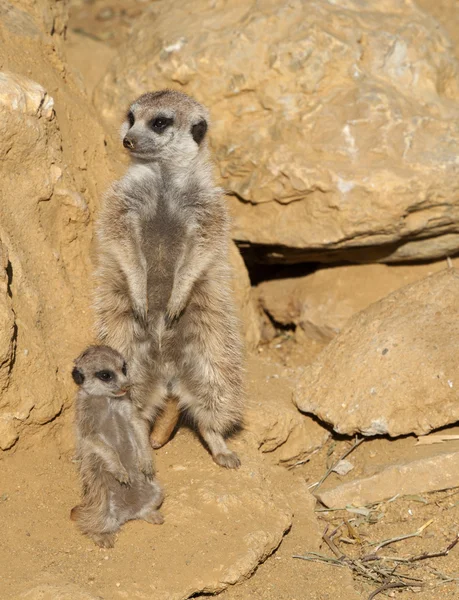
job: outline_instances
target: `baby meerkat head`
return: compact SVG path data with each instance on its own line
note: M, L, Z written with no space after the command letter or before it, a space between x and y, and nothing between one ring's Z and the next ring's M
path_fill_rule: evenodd
M127 374L127 366L126 362L121 354L115 350L107 346L90 346L75 360L72 375L75 382L83 391L92 396L107 396L117 398L125 396L129 387L129 380Z
M144 94L131 104L120 132L124 146L129 152L133 159L144 162L174 161L185 164L197 155L205 144L205 138L209 123L208 111L199 103L184 93L171 90L164 90L156 92Z

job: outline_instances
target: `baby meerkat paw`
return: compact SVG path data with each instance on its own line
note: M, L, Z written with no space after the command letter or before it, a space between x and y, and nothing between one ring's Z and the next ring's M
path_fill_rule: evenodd
M130 479L128 472L124 469L120 469L114 473L114 476L117 481L123 485L125 485L129 487L131 482Z
M219 465L226 468L235 469L240 468L241 462L238 456L235 452L230 451L229 453L219 453L213 456L214 461Z

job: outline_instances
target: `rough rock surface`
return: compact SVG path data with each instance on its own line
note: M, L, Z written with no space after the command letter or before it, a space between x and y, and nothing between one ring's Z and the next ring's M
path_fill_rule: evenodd
M292 402L291 397L296 380L288 370L272 363L263 362L259 357L249 359L247 367L248 375L247 404L245 415L245 429L244 433L263 453L267 453L272 461L279 464L287 465L292 464L302 459L314 450L323 446L330 437L329 431L312 419L300 414ZM260 386L260 378L265 380L265 385ZM257 373L255 378L250 376L256 369Z
M0 347L0 448L7 449L27 430L31 432L38 431L38 426L50 421L70 403L73 387L68 375L71 361L91 337L92 320L89 309L91 278L90 244L92 236L91 217L97 200L111 177L104 147L104 133L86 99L68 77L63 59L61 34L65 26L65 3L40 1L19 6L4 2L0 5L0 37L2 44L0 83L0 157L2 168L0 183L0 239L8 258L0 262L0 312L3 326Z
M399 288L448 267L446 261L422 265L351 265L320 269L307 276L266 281L257 286L257 294L262 308L277 322L283 325L293 325L300 326L308 338L327 342L340 332L350 317ZM459 266L459 259L452 261L454 266Z
M175 87L191 94L212 108L214 146L225 186L234 194L230 201L234 217L234 239L256 245L258 259L266 261L332 260L338 257L361 261L391 261L440 257L459 249L458 214L459 74L449 39L430 16L425 15L409 0L322 2L305 3L298 0L289 3L245 1L220 2L216 11L214 4L193 0L158 0L134 28L133 33L95 93L96 104L111 123L117 122L121 110L134 97L150 88Z
M459 350L459 270L448 269L400 289L351 318L339 335L323 350L314 363L307 368L295 392L295 402L301 411L314 414L324 421L331 424L336 432L346 434L360 432L364 435L388 434L394 436L411 433L424 434L436 428L456 422L459 418L458 388L459 376L457 357Z
M380 472L370 476L343 483L329 490L318 492L317 497L328 508L342 508L349 505L358 506L363 506L385 500L398 495L402 496L459 487L459 452L447 452L400 464L390 465Z
M180 430L173 440L157 454L158 475L166 490L166 499L161 510L165 518L164 525L155 526L139 521L127 524L121 529L114 550L98 550L89 539L82 536L68 517L70 508L78 501L79 489L74 464L40 448L28 455L28 460L21 460L20 453L5 459L2 469L2 491L7 491L8 499L2 503L3 542L0 546L0 564L10 566L2 575L2 599L15 600L23 593L39 586L53 586L64 591L70 582L78 582L80 597L85 598L84 594L108 598L124 597L154 600L182 600L200 592L215 593L246 577L277 548L292 520L292 510L289 504L290 476L284 469L263 464L257 451L240 441L230 440L231 447L237 449L242 459L242 467L237 471L223 469L215 465L197 437L189 431ZM303 507L308 518L315 522L311 499L305 487ZM14 561L10 561L10 549L18 536L25 536L28 531L27 543L17 547ZM33 504L35 511L25 510ZM34 600L41 596L30 594ZM315 540L315 531L310 536Z

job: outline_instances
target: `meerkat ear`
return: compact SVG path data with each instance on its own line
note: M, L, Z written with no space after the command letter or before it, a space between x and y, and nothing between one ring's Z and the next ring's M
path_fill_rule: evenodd
M207 131L208 126L206 121L203 119L191 127L191 133L194 140L199 146L200 144L204 138Z
M83 374L78 368L74 367L74 368L72 371L72 376L74 381L77 385L81 385L84 381L84 379L85 379Z

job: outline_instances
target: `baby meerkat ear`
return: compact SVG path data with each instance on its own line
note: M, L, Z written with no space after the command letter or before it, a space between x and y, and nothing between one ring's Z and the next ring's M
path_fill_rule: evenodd
M83 374L78 368L74 367L72 371L72 377L74 381L77 385L81 385L84 381L85 378Z
M208 128L207 122L203 119L191 127L191 133L194 140L199 146L200 144L204 138Z

